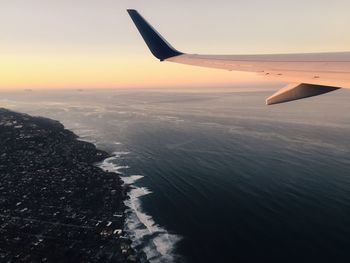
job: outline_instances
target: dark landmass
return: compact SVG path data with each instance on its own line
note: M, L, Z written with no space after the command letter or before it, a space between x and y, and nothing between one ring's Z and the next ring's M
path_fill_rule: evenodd
M123 186L120 178L114 173L105 172L93 165L109 156L106 152L97 150L93 144L78 140L75 134L65 129L63 125L56 121L45 118L31 116L0 109L0 262L140 262L134 251L130 246L131 242L123 232L126 191Z

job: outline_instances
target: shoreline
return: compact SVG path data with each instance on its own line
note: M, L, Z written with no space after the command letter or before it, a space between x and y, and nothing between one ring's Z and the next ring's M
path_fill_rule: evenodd
M80 140L78 136L66 129L57 121L41 117L34 117L0 108L0 186L1 192L0 229L0 260L20 260L24 262L39 261L46 262L63 261L68 262L85 260L92 262L147 262L142 251L135 251L130 238L125 231L125 224L127 207L125 203L128 198L128 189L121 179L118 173L104 171L96 165L113 156L106 152L99 150L91 143Z
M151 263L172 262L185 262L184 258L175 253L176 245L183 238L180 236L169 232L164 228L158 225L155 221L142 207L142 197L146 196L153 193L147 187L134 185L138 181L140 180L145 176L136 174L132 175L126 175L123 171L131 167L128 166L122 166L118 165L118 159L130 153L128 152L113 152L111 156L105 159L97 165L105 171L111 171L119 175L128 189L127 193L129 197L124 201L127 208L126 213L126 231L132 242L131 246L137 250L142 250L146 257Z

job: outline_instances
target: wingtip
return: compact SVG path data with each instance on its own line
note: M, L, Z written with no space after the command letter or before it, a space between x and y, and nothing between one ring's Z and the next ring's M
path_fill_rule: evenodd
M154 28L134 9L127 9L127 11L144 40L152 53L156 57L162 61L168 58L184 54L173 48Z

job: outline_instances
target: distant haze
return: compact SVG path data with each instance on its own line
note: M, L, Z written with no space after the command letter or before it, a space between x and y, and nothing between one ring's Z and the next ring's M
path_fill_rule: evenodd
M295 1L276 0L262 1L258 0L216 1L165 1L155 0L147 1L103 0L50 1L38 0L2 0L0 12L0 89L75 88L176 87L211 87L234 86L244 84L261 83L262 79L252 74L198 68L168 63L161 63L152 57L126 13L126 8L136 8L150 22L180 51L198 53L225 53L229 54L256 53L278 53L336 51L350 51L349 18L350 2L345 0L327 1L323 0Z

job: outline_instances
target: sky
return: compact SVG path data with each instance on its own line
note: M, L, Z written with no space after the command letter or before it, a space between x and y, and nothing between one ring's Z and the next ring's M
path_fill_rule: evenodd
M235 87L265 83L263 79L251 73L241 73L193 67L164 62L160 63L157 59L153 58L126 12L127 7L136 9L178 50L190 53L219 54L246 54L339 51L350 51L350 19L348 15L350 8L350 0L287 0L236 0L201 1L187 0L168 1L164 0L83 0L0 0L0 89L13 89L126 88L133 87L144 88L193 87Z

